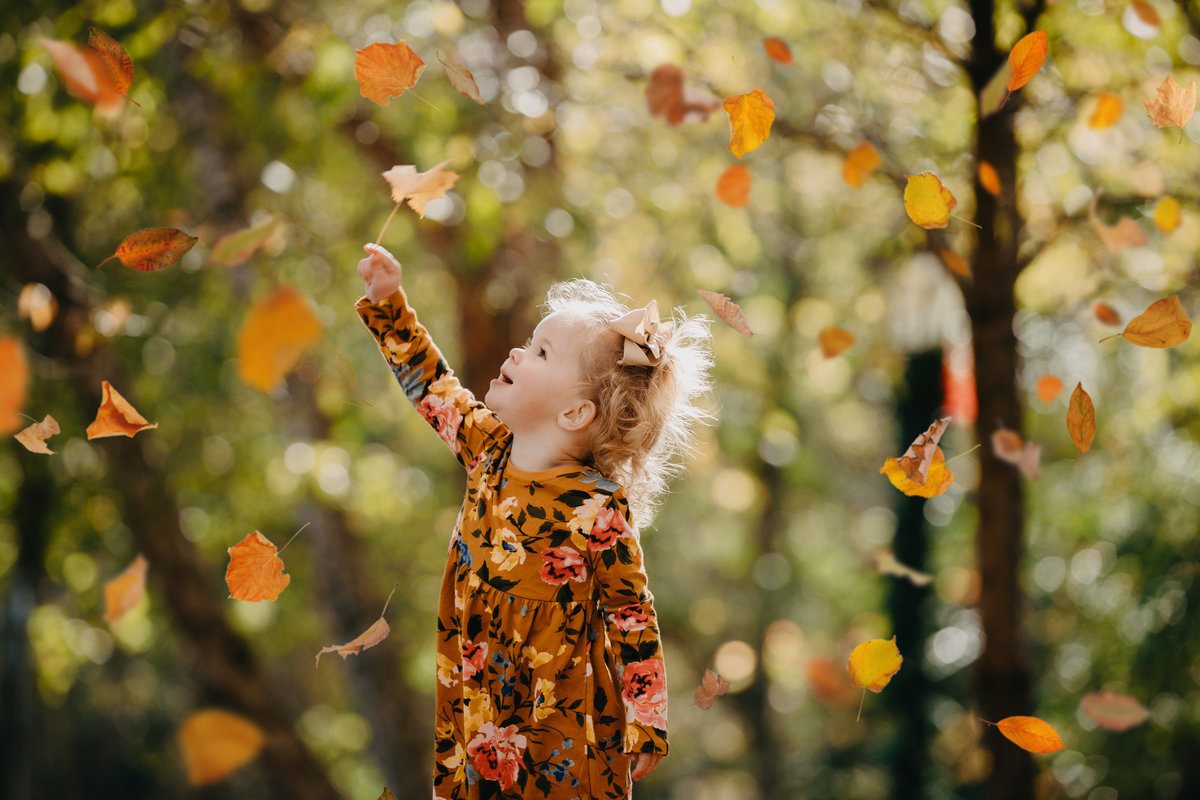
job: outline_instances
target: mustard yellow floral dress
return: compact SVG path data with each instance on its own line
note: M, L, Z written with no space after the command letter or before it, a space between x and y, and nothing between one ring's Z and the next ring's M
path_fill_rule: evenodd
M505 425L457 381L400 291L375 305L361 298L356 310L375 338L406 395L468 471L468 488L451 541L440 595L438 621L434 797L446 800L485 798L624 798L630 796L630 753L666 752L666 682L656 618L647 586L639 541L622 488L584 465L527 473L508 464L512 437Z

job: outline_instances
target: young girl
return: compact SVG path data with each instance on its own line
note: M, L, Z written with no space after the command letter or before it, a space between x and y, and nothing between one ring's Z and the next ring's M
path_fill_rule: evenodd
M459 384L409 305L400 286L401 266L385 249L369 244L358 268L368 290L356 307L407 396L468 471L468 487L451 542L439 600L434 797L445 800L473 798L627 798L632 784L655 768L666 753L666 681L657 623L643 568L638 529L652 518L652 506L701 412L693 403L708 384L708 330L701 318L661 322L654 302L630 313L607 290L583 280L554 285L547 298L548 313L525 346L512 349L481 403Z

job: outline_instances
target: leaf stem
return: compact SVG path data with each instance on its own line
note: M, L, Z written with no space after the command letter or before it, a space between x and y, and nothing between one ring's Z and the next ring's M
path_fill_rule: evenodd
M1098 343L1102 343L1107 341L1113 338L1121 337L1124 333L1115 333L1098 340Z
M860 703L856 717L856 723L861 720L861 713L863 706L865 702L866 689L864 686L860 699Z
M439 107L434 104L433 103L414 91L411 92L415 97L428 105L440 114L445 115L445 112Z
M957 459L969 454L975 450L980 448L981 444L978 443L966 451L958 454L949 459L944 462L947 465Z
M277 555L283 551L303 530L311 524L311 522L306 522L301 528L297 530L295 534L281 547L278 550L276 554Z
M395 205L382 227L375 243L376 245L380 244L383 236L389 226L391 221L400 207L403 201L401 201Z
M949 216L953 218L963 222L977 228L977 229L982 230L982 226L972 221L966 219L957 215L950 214Z
M393 585L393 589L389 594L382 612L381 613L380 618L382 619L386 612L387 608L394 593L398 587L398 582Z

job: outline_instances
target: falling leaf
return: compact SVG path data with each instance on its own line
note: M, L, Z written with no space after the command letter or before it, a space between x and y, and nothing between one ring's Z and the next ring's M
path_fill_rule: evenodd
M1179 201L1172 197L1163 196L1156 205L1153 216L1155 224L1159 231L1165 234L1169 234L1179 227L1181 223L1181 207Z
M1086 694L1081 701L1081 708L1086 715L1095 721L1101 728L1112 731L1123 731L1142 724L1150 717L1150 713L1136 698L1106 690L1101 692Z
M731 135L729 149L738 159L763 144L770 135L770 130L775 117L775 106L773 100L759 87L751 92L739 95L730 95L724 99L723 106L729 118Z
M1007 82L1006 87L1010 93L1016 91L1027 83L1041 68L1047 55L1048 47L1048 38L1045 30L1038 30L1030 33L1020 39L1010 51L1008 60L1012 73Z
M1093 307L1093 312L1096 319L1101 323L1105 325L1114 326L1120 324L1120 316L1116 309L1110 304L1102 302L1096 302Z
M236 546L228 548L230 558L225 577L230 593L230 598L247 602L274 601L289 584L292 577L283 573L284 564L277 554L277 547L257 530L245 536Z
M957 202L949 189L944 186L936 175L930 172L925 172L920 175L906 175L907 182L904 194L905 209L911 220L925 229L935 229L947 227L950 212L956 207Z
M386 787L385 787L382 794L376 800L397 800L396 796Z
M436 54L439 61L445 69L453 87L461 94L473 100L482 105L488 105L482 97L477 84L471 72L452 56L443 56L440 50Z
M1035 389L1036 393L1040 401L1044 404L1050 404L1058 397L1064 387L1064 383L1058 376L1052 375L1043 375L1036 380Z
M941 249L939 253L940 258L947 268L952 272L963 277L971 277L970 267L965 258L953 250L947 249Z
M806 670L810 690L823 702L833 707L849 707L854 705L858 699L858 692L850 682L846 669L837 661L831 657L818 655L809 659Z
M239 715L219 709L206 709L192 713L183 723L179 735L186 766L188 783L193 786L201 786L220 782L237 769L254 759L262 748L265 738L261 729L251 721Z
M1146 0L1131 0L1130 5L1137 16L1146 24L1152 27L1161 27L1161 18L1159 14L1152 4Z
M430 201L441 198L455 185L459 178L457 173L443 171L443 167L450 161L446 160L424 172L418 172L414 165L396 165L381 174L391 187L391 198L398 204L407 200L409 206L423 218L425 205Z
M1120 96L1106 91L1101 91L1097 97L1097 105L1088 121L1089 128L1100 129L1109 127L1116 123L1123 113L1123 102Z
M722 294L706 290L698 290L699 294L709 305L720 319L745 336L750 337L754 335L740 307L729 298Z
M873 558L875 569L879 574L907 579L914 585L920 587L930 584L933 580L933 576L914 569L898 561L892 551L882 550L874 554Z
M55 454L45 443L45 439L61 432L57 422L51 415L46 415L42 422L35 422L16 434L15 437L29 452L45 454Z
M944 493L954 480L954 474L946 467L944 454L940 448L936 448L924 483L918 483L907 476L895 458L888 458L878 472L885 475L893 485L907 496L930 498Z
M1196 85L1194 80L1185 91L1177 84L1172 76L1168 75L1158 88L1156 98L1152 100L1144 100L1149 116L1157 127L1177 126L1183 128L1194 114L1196 105Z
M648 107L652 116L662 117L673 127L685 122L706 120L720 105L719 99L705 91L686 84L683 70L674 64L661 64L651 73L650 80L645 92Z
M978 171L980 183L985 190L994 196L999 196L1001 192L1002 188L999 176L995 168L988 161L980 161Z
M18 317L29 320L31 325L35 331L43 331L51 325L58 312L58 302L48 287L40 283L28 283L23 286L18 297Z
M751 183L751 177L748 167L744 164L734 164L727 168L718 179L716 186L716 193L719 199L733 207L742 207L748 203Z
M817 337L824 358L830 358L835 357L853 345L856 340L852 333L839 327L830 326L819 330Z
M1024 442L1019 434L1012 430L1004 428L999 428L993 432L991 439L993 452L996 457L1005 462L1017 466L1021 473L1031 480L1038 480L1039 474L1041 447L1040 443Z
M255 304L238 335L238 374L246 382L264 392L271 392L299 360L304 351L321 339L322 327L309 301L298 291L290 287L284 285Z
M783 40L777 37L764 37L763 42L764 49L768 56L777 62L784 64L791 64L793 59L789 45Z
M898 465L907 477L919 483L924 483L937 445L952 419L946 416L933 422L928 429L917 437L898 461Z
M141 430L158 428L157 423L151 424L105 379L102 383L102 402L95 419L86 430L88 440L122 435L132 437Z
M210 259L218 264L232 266L242 263L281 232L284 226L284 219L271 215L266 219L254 225L223 236L217 241L210 252Z
M980 92L979 96L980 118L984 118L1003 108L1012 93L1006 87L1013 74L1013 70L1007 58Z
M875 172L883 162L878 152L870 142L864 141L859 144L848 153L842 167L842 175L845 182L849 185L856 188L861 187L868 177Z
M703 710L709 710L712 706L715 698L725 694L730 688L729 682L710 669L706 669L703 677L701 686L694 691L694 700L696 705Z
M25 403L29 372L20 342L14 338L0 338L0 436L16 430L22 426L24 419L19 413Z
M396 589L395 585L386 601L380 617L367 630L351 641L345 644L327 646L320 650L316 656L316 666L319 667L319 660L321 655L330 652L336 652L345 660L350 654L357 654L364 650L374 646L386 639L390 631L388 624L384 618L387 607Z
M360 82L360 95L382 106L388 106L391 97L397 97L416 84L426 64L403 40L396 44L377 42L355 52L355 77Z
M1130 321L1123 332L1117 335L1136 345L1155 348L1164 348L1173 347L1185 341L1189 338L1192 325L1183 308L1177 294L1154 302L1141 314Z
M903 660L896 644L896 636L889 640L873 639L858 645L851 653L847 666L853 684L878 693L889 683L893 675L899 671Z
M126 238L118 247L116 253L97 265L97 269L114 258L118 258L125 267L143 272L151 272L163 269L173 264L194 246L199 238L170 227L157 227L138 231Z
M85 50L70 43L41 37L38 42L49 52L66 87L70 93L102 110L114 108L121 102L121 97L112 86L107 67L103 63L100 54L90 49Z
M1108 252L1115 255L1129 247L1145 245L1148 241L1147 235L1135 221L1128 217L1122 217L1115 226L1108 226L1101 222L1095 212L1098 196L1092 198L1089 208L1089 216L1093 226L1105 248Z
M104 587L105 618L109 625L114 625L130 610L140 602L145 592L145 580L148 563L140 553L121 574L107 582Z
M1068 431L1073 441L1081 453L1085 453L1089 450L1096 431L1095 409L1090 397L1079 382L1074 390L1069 400L1067 416L1066 420Z
M116 95L126 96L133 80L133 69L132 60L123 46L109 35L95 27L90 27L88 49L98 57L99 66L103 69L105 76L104 82Z
M1008 739L1026 751L1041 754L1053 752L1063 749L1064 745L1058 733L1049 724L1035 717L1025 716L1011 716L994 723L983 720L986 724L994 725Z

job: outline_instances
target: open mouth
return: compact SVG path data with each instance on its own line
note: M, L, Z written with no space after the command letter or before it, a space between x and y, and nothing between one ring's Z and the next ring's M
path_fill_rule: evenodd
M512 384L512 380L502 371L501 372L498 379L500 383L508 384Z

